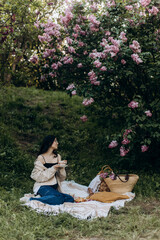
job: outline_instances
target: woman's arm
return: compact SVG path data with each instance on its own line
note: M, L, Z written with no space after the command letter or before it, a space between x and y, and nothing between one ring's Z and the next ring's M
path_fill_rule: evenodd
M59 176L60 181L64 181L66 177L66 173L65 168L60 168L57 172L58 178ZM62 162L61 161L61 157L58 153L58 163Z
M65 168L60 168L57 172L57 176L59 177L60 181L64 181L66 177L66 173Z
M40 155L35 162L34 167L31 174L31 178L37 182L42 183L40 182L45 182L49 180L54 177L55 173L57 172L57 168L54 166L50 168L46 169L43 164L44 159L43 161L42 155L41 157Z

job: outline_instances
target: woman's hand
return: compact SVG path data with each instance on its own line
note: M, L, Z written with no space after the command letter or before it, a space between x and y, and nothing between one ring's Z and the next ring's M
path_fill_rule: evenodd
M58 163L60 164L67 164L67 160L63 160Z
M54 167L57 171L58 170L63 168L58 164L55 164L57 165L54 165Z

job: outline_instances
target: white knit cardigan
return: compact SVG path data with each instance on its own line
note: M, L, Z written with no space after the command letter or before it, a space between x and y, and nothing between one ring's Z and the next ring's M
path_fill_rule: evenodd
M31 174L31 178L36 181L33 187L33 190L34 194L37 194L38 191L41 186L48 185L53 185L57 183L58 183L58 189L61 193L62 192L61 187L61 182L65 180L66 176L66 173L65 168L62 168L58 170L56 170L55 166L49 167L51 168L46 168L44 165L45 162L42 156L40 155L39 155L34 164L34 167ZM59 162L61 161L61 157L58 153L57 160L57 162ZM55 176L56 173L56 178Z

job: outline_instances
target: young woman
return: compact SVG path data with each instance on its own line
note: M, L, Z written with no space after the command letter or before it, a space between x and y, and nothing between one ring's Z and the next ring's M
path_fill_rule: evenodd
M48 136L44 138L44 139L37 158L34 165L34 169L32 170L31 177L35 182L33 189L34 193L34 194L39 195L42 197L35 198L31 197L30 200L37 200L47 204L54 205L59 205L64 203L65 202L74 202L74 201L73 197L67 194L62 193L61 190L61 182L65 180L66 176L65 166L66 166L67 161L65 160L61 161L61 157L56 151L58 148L58 142L55 136L51 135Z

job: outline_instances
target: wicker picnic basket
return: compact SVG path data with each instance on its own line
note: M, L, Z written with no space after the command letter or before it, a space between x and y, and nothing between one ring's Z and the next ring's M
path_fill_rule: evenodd
M110 178L105 178L104 180L107 185L109 188L111 192L119 193L123 193L130 192L132 191L139 178L139 176L135 174L121 174L119 175L115 175L115 179L113 180Z
M105 179L102 179L98 189L99 192L105 192L103 191L107 192L110 192L110 190L106 182L105 183ZM97 174L100 175L102 173L104 173L108 170L112 172L112 170L108 165L104 165L101 169L101 171Z

